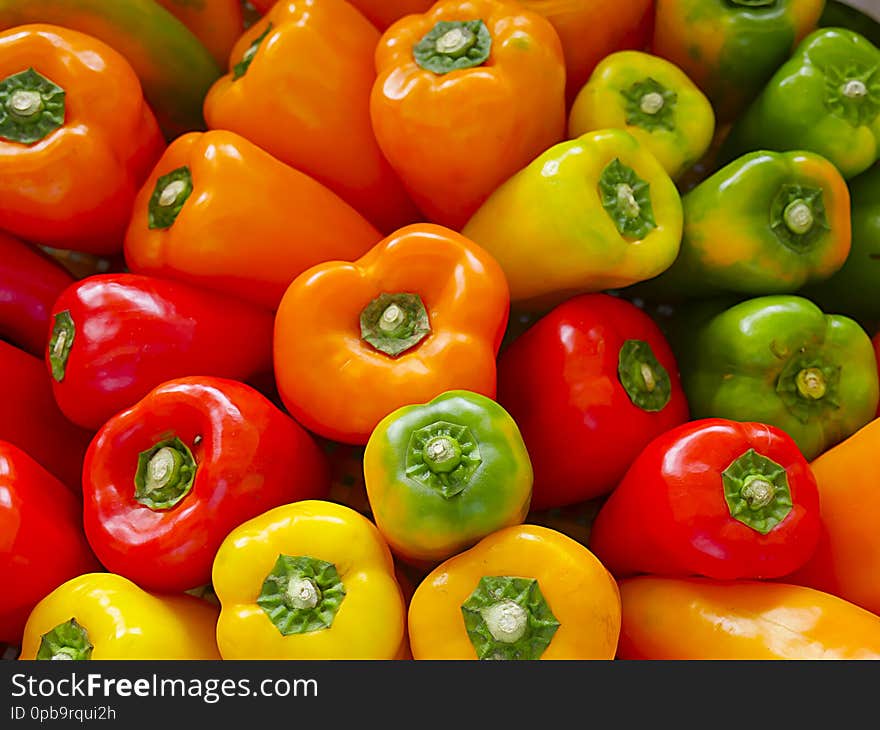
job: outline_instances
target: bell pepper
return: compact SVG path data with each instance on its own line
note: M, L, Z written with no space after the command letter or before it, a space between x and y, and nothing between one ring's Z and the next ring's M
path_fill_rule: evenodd
M373 519L394 554L407 563L430 567L473 545L488 534L503 527L522 523L529 510L533 479L533 473L528 453L516 423L506 411L492 399L472 392L458 390L444 393L427 403L402 407L392 412L377 425L367 444L364 456L364 477Z
M4 585L0 606L0 641L19 645L28 615L40 599L66 581L78 575L101 570L82 532L82 506L80 501L69 489L22 450L5 441L0 441L0 572Z
M640 293L664 301L712 297L726 292L754 296L795 292L805 285L827 279L844 265L851 246L850 197L846 182L832 163L810 152L782 153L763 151L747 154L722 168L683 196L684 226L679 255L669 269L642 287Z
M308 500L281 506L252 519L232 531L218 550L213 569L213 584L222 607L217 626L217 641L223 659L358 659L391 660L405 653L406 608L390 553L375 525L362 515L344 506L320 500Z
M177 593L210 582L212 561L223 539L233 528L268 509L296 500L325 497L330 487L325 458L308 433L254 389L235 381L205 376L173 379L150 391L141 401L109 420L91 442L83 468L84 530L97 556L107 568L149 590Z
M397 20L411 14L426 13L436 0L349 0L350 4L357 8L363 15L381 31L385 30ZM265 4L270 4L271 0L258 0Z
M876 20L858 8L838 0L826 0L825 7L818 23L819 27L833 27L844 28L858 32L869 40L876 46L880 47L880 16L875 12ZM864 11L868 10L867 6L863 3Z
M589 547L617 579L640 573L677 576L697 575L724 580L779 578L805 565L816 546L820 532L819 494L808 463L790 436L777 428L757 423L742 423L720 419L702 419L683 424L657 437L637 456L618 485L603 504L592 526Z
M102 41L123 55L139 78L149 105L154 111L167 138L171 139L187 131L203 129L202 101L208 88L221 72L209 51L184 24L153 0L27 0L0 0L0 29L4 30L35 23L47 23L78 31ZM219 0L207 0L204 5L216 5Z
M42 360L0 340L0 440L10 442L24 451L77 494L80 490L83 459L93 433L76 426L63 415L54 399L49 376Z
M643 576L621 580L622 620L618 658L625 660L830 660L880 659L880 618L854 605L828 594L800 586L756 581L724 582L701 578L677 578Z
M420 224L400 229L354 262L327 262L304 272L290 285L278 309L275 322L274 356L277 387L287 410L308 429L331 440L364 445L378 422L395 409L413 403L422 403L450 389L466 389L494 398L496 385L496 359L508 317L509 297L504 274L489 255L456 232L431 224Z
M711 104L700 90L678 67L662 58L638 51L621 51L607 56L597 66L575 99L569 115L568 135L572 138L607 128L623 129L631 134L654 155L673 179L677 179L706 153L714 137L715 117Z
M418 212L379 148L372 130L369 112L369 99L376 76L373 59L380 33L353 7L342 0L307 0L303 2L279 2L237 41L230 58L229 71L210 88L203 107L209 127L236 132L281 160L331 189L386 234L419 218Z
M563 49L566 66L566 96L569 104L573 101L596 67L605 57L617 51L628 49L640 50L646 48L650 39L653 20L653 0L628 0L624 3L612 0L518 0L522 6L547 18L558 33Z
M763 423L782 429L795 440L805 457L810 460L864 426L873 418L878 406L878 373L870 337L856 322L844 316L828 315L807 299L789 294L748 299L708 318L678 342L677 359L681 368L682 380L693 418L713 417Z
M876 459L880 441L880 420L874 420L865 427L812 462L811 467L818 483L823 527L819 543L810 561L800 570L785 579L790 582L804 585L833 594L875 613L880 613L880 588L877 584L877 571L880 566L880 542L876 528L880 507L876 480L880 474Z
M243 12L241 0L210 0L210 2L187 0L157 0L161 5L185 25L202 43L211 54L218 67L225 68L233 46L244 30Z
M190 595L158 595L145 591L124 577L110 573L88 573L64 583L39 602L28 618L19 660L219 660L215 634L218 611L211 603Z
M627 131L606 128L551 147L500 186L471 218L461 232L494 256L504 270L510 287L512 303L517 310L545 311L575 294L621 288L658 275L671 265L678 254L683 222L680 196L671 178L651 152Z
M842 267L829 278L804 288L801 293L824 308L852 317L864 326L873 330L880 322L880 300L873 294L880 285L880 163L849 182L849 190L851 201L851 217L852 239L850 253Z
M170 379L190 375L208 375L244 381L272 371L273 315L268 311L178 282L130 274L108 274L90 276L67 287L52 306L53 327L45 351L46 366L51 374L53 395L66 418L94 431L119 412L135 404L153 388Z
M536 474L531 508L541 510L569 505L601 496L614 489L637 454L656 436L688 420L688 406L679 379L676 361L663 333L647 314L629 302L603 293L572 297L536 322L500 355L498 370L498 399L520 426Z
M165 147L153 113L143 98L137 76L123 57L103 42L70 29L45 25L31 25L0 32L0 226L8 232L29 241L59 248L109 255L120 250L136 192Z
M132 217L125 239L125 259L132 272L185 281L275 310L289 283L304 270L322 261L360 256L381 238L381 234L336 195L306 175L286 165L241 136L229 131L218 130L181 136L170 145L137 196Z
M669 60L681 68L708 96L721 124L732 121L761 90L764 85L805 36L815 29L824 6L824 0L657 0L652 45L652 52Z
M832 162L847 180L867 170L880 156L880 50L859 34L842 28L818 29L804 39L790 59L780 66L761 93L733 127L721 151L722 159L755 150L806 150L822 155Z
M417 660L613 660L620 630L621 605L617 585L606 569L587 548L558 531L530 524L503 528L482 539L476 546L447 560L432 571L417 588L410 605L408 622L413 656Z
M385 31L376 50L375 63L378 75L372 90L370 106L372 125L380 148L405 185L417 206L430 221L458 230L500 183L565 136L565 65L559 37L549 21L515 3L492 0L441 0L426 13L408 16Z
M39 357L43 355L50 326L50 315L53 304L62 291L74 281L72 275L54 259L38 249L0 232L0 337Z

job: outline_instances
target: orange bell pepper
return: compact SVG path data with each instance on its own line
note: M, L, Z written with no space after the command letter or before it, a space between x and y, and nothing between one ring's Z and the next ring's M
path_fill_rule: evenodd
M757 581L723 582L700 578L673 578L641 576L621 581L622 623L618 653L618 659L673 660L880 659L880 617L830 594L801 586Z
M542 14L552 23L560 38L565 56L567 76L567 100L572 102L600 61L612 53L621 50L643 50L649 44L653 22L653 0L558 0L519 0L520 4L532 11Z
M220 68L225 68L231 49L244 30L244 24L241 0L213 0L198 2L190 0L158 0L158 2L174 15L199 39L210 52Z
M237 134L220 130L182 135L171 144L138 195L125 241L125 258L131 272L175 279L218 291L274 309L291 281L302 271L324 260L356 258L377 242L382 235L343 200L311 178L286 165Z
M384 31L394 22L407 15L427 12L436 0L349 0L350 4L359 9L379 30Z
M328 262L302 273L289 287L276 313L274 348L275 371L279 393L289 412L305 427L322 436L342 443L365 444L377 423L400 406L426 402L450 389L466 389L494 398L496 383L496 358L509 314L509 292L504 274L492 257L467 239L450 230L431 224L418 224L401 229L354 262Z
M418 212L377 145L369 117L369 99L375 76L373 56L380 34L363 16L344 0L303 0L295 2L278 2L261 21L255 24L237 42L229 60L229 72L213 85L205 98L204 113L209 127L237 132L283 161L326 185L385 233L418 219Z
M411 601L408 616L411 649L415 660L516 659L613 660L621 623L621 606L618 588L608 571L587 548L558 531L534 525L518 525L495 531L468 550L442 563L419 584Z
M387 29L376 50L377 77L371 96L371 119L379 146L408 189L418 207L431 221L459 230L497 186L565 135L565 64L558 35L548 20L515 4L489 0L441 0L425 14L408 16Z
M880 447L880 419L876 419L810 463L819 488L821 517L823 526L818 546L811 560L801 569L784 580L812 587L841 597L880 615L880 533L877 528L880 523L880 463L876 460Z
M0 33L0 197L0 228L31 242L99 254L119 252L137 190L166 145L152 111L145 101L138 78L125 58L103 42L73 30L55 26L34 24L16 27Z

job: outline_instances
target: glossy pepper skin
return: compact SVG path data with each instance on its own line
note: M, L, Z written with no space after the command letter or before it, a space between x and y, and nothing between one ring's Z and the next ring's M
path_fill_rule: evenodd
M322 261L358 257L382 237L376 229L337 196L311 178L281 162L234 132L216 130L182 135L170 145L139 192L125 240L125 260L133 273L176 279L274 310L290 282L302 271Z
M64 485L23 451L8 442L0 441L0 573L5 587L0 604L0 641L19 646L27 617L39 600L70 578L101 569L82 532L82 508L80 500Z
M737 116L760 91L779 66L783 64L800 41L815 28L824 7L824 0L656 0L656 6L652 48L654 53L675 63L708 95L721 123L728 123Z
M308 0L304 2L278 2L261 21L255 24L239 39L230 56L229 72L213 85L205 99L205 116L209 127L236 132L291 166L327 186L386 234L418 219L419 214L376 143L369 115L369 98L376 75L372 59L380 34L352 5L342 0Z
M620 630L621 608L617 585L599 560L585 547L556 530L534 525L519 525L501 529L484 538L476 546L453 557L434 569L417 587L409 608L410 642L415 660L589 660L613 660Z
M876 572L880 563L880 541L877 536L876 522L880 509L876 486L878 471L876 455L880 440L880 420L875 420L812 462L811 466L819 487L823 528L818 546L811 559L802 569L785 580L831 593L875 613L880 613L880 591L877 586Z
M308 429L331 440L364 445L378 422L390 412L407 404L422 403L450 389L466 389L494 398L496 383L496 358L508 318L509 298L505 276L492 257L456 232L429 223L405 227L383 240L354 262L331 261L304 272L290 285L276 313L274 355L278 390L288 411Z
M728 164L683 196L684 226L679 254L672 266L642 288L645 295L665 301L712 297L727 293L755 296L796 292L805 285L827 279L844 265L851 248L850 195L846 182L832 163L814 153L761 151L747 154Z
M74 281L73 276L55 260L38 249L0 232L0 308L0 337L20 347L32 355L42 356L50 326L52 306L62 291Z
M161 128L169 140L185 132L205 128L200 105L209 86L221 73L209 51L185 25L154 0L129 0L109 2L105 0L39 0L32 2L17 0L0 0L0 28L5 30L32 23L47 23L78 31L98 39L122 54L137 74L149 105L155 112ZM216 5L227 0L211 0L203 5Z
M715 115L709 100L681 69L663 58L639 51L620 51L607 56L597 66L575 99L569 115L568 135L572 138L591 132L608 128L624 129L638 139L658 160L672 179L677 179L708 151L715 132Z
M66 582L50 593L33 609L26 625L20 660L50 660L57 658L80 660L216 660L220 658L214 633L219 610L209 602L190 595L168 595L149 593L124 577L111 573L89 573Z
M89 541L104 566L149 590L179 592L209 583L214 555L227 534L238 525L268 509L296 500L324 497L329 489L329 475L323 455L308 433L254 389L233 380L195 377L171 380L152 390L138 403L111 419L97 434L88 449L83 470L84 526Z
M702 419L683 424L657 437L637 456L621 481L602 506L592 526L589 547L616 578L642 573L676 576L699 575L723 580L779 578L804 565L816 547L820 532L819 494L808 463L790 436L776 428L762 424L733 422L721 419Z
M104 42L70 29L46 25L28 25L0 32L0 99L4 105L0 125L0 224L9 233L35 243L99 254L119 252L136 193L165 146L152 111L145 101L136 75L126 60Z
M849 179L865 171L880 158L880 84L877 79L880 68L880 50L859 34L843 29L829 28L814 31L797 48L794 54L780 67L745 113L739 117L722 147L722 156L727 157L755 150L806 150L822 155L834 164L845 178Z
M533 473L528 453L516 423L507 412L492 399L471 392L458 390L444 393L427 403L407 406L393 411L377 425L367 444L364 456L364 477L373 518L393 553L410 564L430 567L473 545L494 530L523 522L529 510L533 479Z
M93 433L70 422L60 410L54 398L49 378L42 360L0 340L0 440L7 441L22 449L73 491L79 495L83 460Z
M880 283L880 165L876 165L850 181L848 185L851 202L851 220L852 238L850 252L842 267L829 278L803 289L801 293L826 309L855 318L864 326L873 329L880 323L880 300L871 294Z
M111 417L134 404L161 383L184 375L208 375L246 381L272 371L272 313L256 306L237 301L175 281L131 274L106 274L87 277L67 287L52 306L52 333L45 341L45 359L56 401L67 418L82 427L97 430Z
M495 188L533 158L563 138L565 125L565 65L558 35L548 20L515 4L491 0L443 0L423 14L406 16L388 29L382 37L374 55L378 75L372 90L370 105L372 124L379 146L424 215L433 222L458 230Z
M795 440L805 457L810 460L867 424L874 416L878 403L877 367L870 338L858 324L845 316L827 315L808 299L787 294L749 299L706 318L675 346L683 383L693 418L713 417L763 423L782 429Z
M650 40L653 21L653 0L628 0L625 4L612 0L518 0L522 6L547 18L558 33L563 49L566 66L566 96L569 104L573 101L596 67L606 56L624 49L638 50L646 47Z
M531 508L542 510L574 504L606 494L615 487L634 458L651 439L688 420L688 406L679 379L676 360L662 332L647 314L628 301L604 294L574 296L542 317L500 354L498 370L498 401L507 409L521 429L536 474Z
M676 578L641 576L621 581L622 623L618 653L618 659L647 660L741 660L880 659L880 618L854 605L828 594L800 586L756 581L716 581L700 578Z
M157 0L161 5L191 30L210 52L218 67L225 68L232 47L244 31L242 5L241 0L214 0L200 3L189 0Z
M624 130L609 129L592 132L550 148L496 189L461 231L496 258L508 279L513 307L518 310L545 311L576 294L620 288L657 276L672 264L679 250L682 227L682 205L676 186L654 156L634 137Z
M388 548L372 521L348 507L321 500L308 500L278 507L248 521L231 532L218 551L213 568L213 584L222 607L217 626L217 640L223 659L357 659L392 660L405 654L406 607Z
M372 23L381 31L385 30L393 23L406 15L424 13L431 8L436 0L351 0L350 4L357 8ZM262 0L265 4L269 0Z

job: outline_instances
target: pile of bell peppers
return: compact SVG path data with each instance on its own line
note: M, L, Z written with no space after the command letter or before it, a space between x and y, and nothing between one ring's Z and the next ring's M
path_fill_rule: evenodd
M227 0L0 0L0 583L0 641L6 657L24 660L155 659L595 660L880 658L880 466L880 47L880 21L829 0Z

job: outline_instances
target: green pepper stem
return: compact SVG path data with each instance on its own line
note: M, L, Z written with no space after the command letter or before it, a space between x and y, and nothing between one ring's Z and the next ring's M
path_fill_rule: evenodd
M300 610L312 609L317 605L320 599L320 593L315 583L308 578L300 576L293 576L289 582L286 593L292 608Z
M797 199L788 204L783 213L783 218L788 229L793 233L797 235L804 235L812 228L814 221L814 217L811 207L803 200Z
M817 368L807 368L799 371L796 377L796 384L798 392L804 397L814 400L819 400L825 396L827 388L827 384L824 376L821 370Z
M438 53L452 56L456 56L474 44L476 38L475 34L465 27L456 27L446 32L438 38L435 44L435 48Z
M161 191L158 198L158 205L167 208L176 204L187 188L186 182L182 180L174 180L166 185Z
M643 96L640 103L640 108L642 112L651 115L655 115L663 109L665 102L663 95L657 92L650 92Z
M462 452L461 447L457 440L449 436L444 435L433 438L425 445L423 457L425 463L433 473L448 473L457 468L461 462Z
M656 380L652 368L646 363L640 363L640 371L646 388L648 392L652 392L656 386Z
M868 89L865 83L858 79L851 79L844 84L842 90L843 95L851 99L859 99L865 97L868 93Z
M42 636L35 658L39 660L61 661L90 660L93 648L86 629L77 622L74 617L67 621L59 624Z
M21 119L25 119L33 116L39 113L44 107L41 95L37 91L20 90L13 93L10 97L7 106L8 111Z
M197 467L190 450L178 437L160 442L139 454L137 468L134 481L135 487L135 499L140 503L154 510L170 509L180 502L189 492L193 485Z
M741 491L741 495L751 509L755 510L764 508L773 500L776 490L775 486L765 478L761 476L746 477L745 483Z
M524 635L528 625L528 613L523 607L510 599L490 605L483 610L482 615L491 636L497 641L507 644L515 643Z

